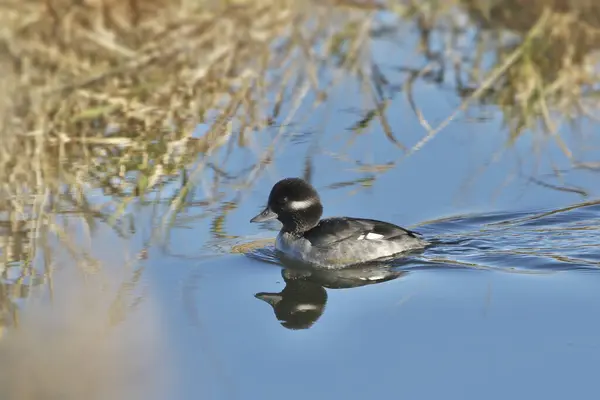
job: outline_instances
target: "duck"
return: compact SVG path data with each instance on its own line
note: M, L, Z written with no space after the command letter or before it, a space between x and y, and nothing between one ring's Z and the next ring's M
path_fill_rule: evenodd
M332 269L343 268L386 259L393 259L405 253L426 248L430 243L417 232L406 229L391 223L372 219L348 217L334 217L321 219L324 210L317 190L305 180L293 177L280 180L271 189L266 207L257 215L250 220L251 224L277 220L283 225L275 241L275 249L285 257L315 266Z

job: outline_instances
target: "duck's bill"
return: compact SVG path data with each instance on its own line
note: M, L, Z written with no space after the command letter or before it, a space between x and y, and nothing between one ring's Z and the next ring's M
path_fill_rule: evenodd
M280 293L273 293L261 292L256 294L255 293L255 298L259 299L271 305L271 306L275 306L283 299Z
M259 214L250 220L251 223L259 222L263 222L275 219L279 216L269 208L268 207Z

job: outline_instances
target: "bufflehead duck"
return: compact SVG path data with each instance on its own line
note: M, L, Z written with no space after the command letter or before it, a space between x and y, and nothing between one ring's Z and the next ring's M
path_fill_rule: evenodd
M286 256L326 268L339 268L391 257L400 253L426 247L429 243L417 233L386 222L369 219L342 217L321 219L323 208L318 194L313 186L299 178L286 178L276 183L270 193L267 206L262 212L250 220L250 222L261 222L277 219L284 225L277 237L275 247Z

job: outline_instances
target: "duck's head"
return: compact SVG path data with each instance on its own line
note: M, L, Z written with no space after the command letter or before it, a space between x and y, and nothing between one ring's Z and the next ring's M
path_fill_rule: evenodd
M286 178L276 183L271 190L266 208L259 214L250 220L250 222L262 222L277 219L283 224L283 231L294 233L302 233L312 228L318 224L323 212L323 208L318 194L315 188L307 182L299 178Z

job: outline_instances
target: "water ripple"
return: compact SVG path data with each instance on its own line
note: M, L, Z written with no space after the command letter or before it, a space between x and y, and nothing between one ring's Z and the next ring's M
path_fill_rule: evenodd
M431 237L435 237L439 244L426 252L425 257L435 257L452 258L454 261L507 270L564 270L579 269L594 270L600 268L600 258L597 251L600 247L600 208L599 201L582 203L562 209L540 212L463 216L436 221L423 226L421 230Z
M421 226L419 230L435 244L422 253L409 255L385 263L399 270L412 270L428 268L449 268L491 270L498 270L515 273L548 273L567 270L600 270L600 200L578 204L565 208L540 212L520 212L466 215L432 221ZM268 263L281 264L273 246L261 247L249 245L250 250L244 253L249 257Z

